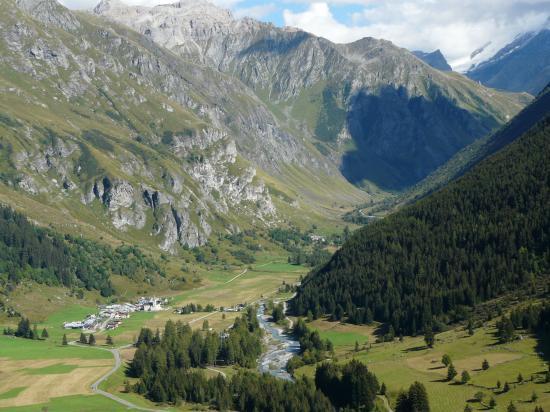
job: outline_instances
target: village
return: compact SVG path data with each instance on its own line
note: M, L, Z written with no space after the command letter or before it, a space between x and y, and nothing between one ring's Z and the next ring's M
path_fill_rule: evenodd
M135 303L128 303L101 305L98 308L98 313L88 315L85 319L80 321L66 322L62 325L66 329L80 329L86 331L91 331L110 330L115 329L121 325L123 320L129 318L131 313L140 311L153 312L164 310L164 308L168 302L167 298L147 297L142 297Z

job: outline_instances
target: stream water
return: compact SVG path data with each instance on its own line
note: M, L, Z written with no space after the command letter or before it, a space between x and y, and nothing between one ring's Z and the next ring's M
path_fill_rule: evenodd
M298 341L294 340L292 336L284 333L281 327L270 321L270 316L264 314L265 308L265 304L261 303L258 309L257 316L261 327L265 330L267 338L267 349L258 360L258 369L262 372L269 373L278 378L288 380L293 380L292 376L286 371L286 366L289 360L300 351L300 346Z

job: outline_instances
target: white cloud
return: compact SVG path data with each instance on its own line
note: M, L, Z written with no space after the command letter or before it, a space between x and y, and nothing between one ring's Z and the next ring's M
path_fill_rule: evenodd
M453 67L461 69L465 68L470 64L469 56L472 51L491 40L493 49L501 47L518 34L541 26L550 14L550 0L526 0L522 1L502 0L401 0L386 1L355 0L337 0L322 2L312 2L304 0L294 0L299 2L310 3L309 7L303 12L284 11L283 16L286 25L297 27L336 42L349 42L368 36L390 40L399 46L413 50L418 49L429 51L440 48ZM352 19L353 25L349 26L337 21L331 12L330 5L335 3L361 4L365 6L362 11L354 13Z
M260 20L264 19L267 16L277 11L278 7L273 3L269 3L265 4L262 4L254 6L243 8L236 8L233 12L234 16L238 18L245 17L245 16Z

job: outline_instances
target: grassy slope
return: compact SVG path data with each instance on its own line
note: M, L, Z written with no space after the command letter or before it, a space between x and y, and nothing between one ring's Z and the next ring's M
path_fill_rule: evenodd
M532 376L541 377L540 373L547 368L545 362L537 353L536 340L524 334L524 339L503 345L496 343L494 321L475 331L474 335L470 337L464 329L460 327L437 335L437 341L434 349L427 349L422 337L405 337L403 342L385 343L374 343L374 327L350 325L341 325L333 322L316 321L311 325L320 331L322 337L331 339L334 343L336 352L340 362L345 362L353 357L365 362L369 367L388 388L390 401L393 405L399 391L406 388L415 381L421 381L427 388L431 406L433 411L461 411L476 392L481 391L486 394L486 401L493 395L498 403L497 411L505 411L510 401L514 401L520 412L531 412L537 404L545 409L550 408L550 385L531 382L516 384L518 373L522 373L526 380L530 380ZM445 381L446 370L440 362L441 356L446 353L450 355L459 374L464 370L468 370L472 378L468 385L453 384ZM508 394L493 393L497 380L510 382L512 389ZM297 373L313 376L313 367L304 367ZM481 362L486 358L492 366L486 371L481 371ZM476 410L485 410L485 406L473 402L469 404ZM540 399L534 404L529 401L534 390ZM361 350L357 354L354 350L356 340L360 345Z

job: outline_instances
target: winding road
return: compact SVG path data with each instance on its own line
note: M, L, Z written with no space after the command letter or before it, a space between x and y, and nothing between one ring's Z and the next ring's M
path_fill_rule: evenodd
M99 386L119 369L122 364L120 353L120 349L124 349L134 346L131 344L126 345L116 348L110 349L98 347L82 345L75 341L69 343L70 345L83 347L87 347L92 349L103 350L111 352L114 356L115 364L111 370L101 377L90 386L93 393L104 396L131 409L139 410L142 411L155 412L158 410L141 407L131 402L121 398L111 393L99 389Z

